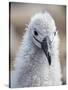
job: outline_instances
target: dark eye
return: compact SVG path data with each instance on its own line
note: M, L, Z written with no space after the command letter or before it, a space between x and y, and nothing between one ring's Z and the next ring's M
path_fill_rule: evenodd
M56 34L56 30L54 33L54 37Z
M34 35L38 36L38 32L36 31L34 31Z

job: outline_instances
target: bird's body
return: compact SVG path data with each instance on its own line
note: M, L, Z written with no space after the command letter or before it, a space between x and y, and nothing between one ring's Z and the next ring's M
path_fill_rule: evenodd
M47 58L48 59L43 50L41 49L40 44L41 43L35 43L38 42L34 40L34 38L32 38L31 29L32 31L33 26L35 26L39 28L39 27L42 28L41 25L45 26L43 25L43 21L40 26L40 21L39 22L38 24L39 17L37 21L35 20L37 22L33 22L35 21L33 20L37 18L37 16L33 18L32 23L31 21L27 29L30 29L28 30L27 30L24 36L22 44L16 58L16 65L14 73L15 74L11 76L13 76L11 80L11 87L34 87L41 86L56 85L61 85L61 72L59 58L59 52L58 48L59 44L59 40L58 33L53 39L53 43L52 41L51 46L47 47L50 49L48 49L51 57L51 64L50 66L48 62ZM52 30L56 28L53 28L53 25L50 24L53 24L52 22L48 22L50 23L49 30L52 29ZM47 19L48 18L48 20L52 19L51 18L50 16L49 19L48 17L46 18L47 14L46 12L45 14L45 18ZM41 39L36 38L37 39L41 41L42 41L41 35L39 38ZM43 16L38 15L41 19L40 19L41 21L42 17ZM45 20L43 17L44 23L45 21ZM47 29L46 25L44 28L46 27ZM35 34L37 35L36 32ZM43 15L42 13L41 15ZM47 23L48 21L46 21ZM48 23L47 24L48 27ZM47 35L49 35L48 33Z

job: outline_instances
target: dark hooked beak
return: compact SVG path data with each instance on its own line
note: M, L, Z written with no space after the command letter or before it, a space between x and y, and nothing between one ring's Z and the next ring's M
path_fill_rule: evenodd
M47 58L49 65L51 65L51 57L49 51L48 52L48 47L47 38L44 38L41 44L41 46Z

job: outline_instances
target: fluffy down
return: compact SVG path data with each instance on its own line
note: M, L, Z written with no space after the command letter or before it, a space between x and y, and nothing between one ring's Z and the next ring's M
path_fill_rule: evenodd
M15 69L12 73L11 78L11 86L12 88L27 87L35 87L42 86L57 85L61 85L61 72L59 58L59 39L58 32L57 32L55 37L53 38L52 33L52 32L56 30L56 26L54 20L48 12L44 12L46 13L39 13L35 15L32 17L30 22L24 35L23 40L20 47L18 54L17 52L16 61ZM48 60L47 60L46 56L41 48L40 44L35 41L32 36L33 34L32 35L34 28L37 28L38 30L42 35L37 37L38 40L42 41L43 36L47 35L51 38L49 39L53 39L52 43L50 49L49 49L51 57L51 65L48 64ZM46 33L50 32L49 33L49 34Z

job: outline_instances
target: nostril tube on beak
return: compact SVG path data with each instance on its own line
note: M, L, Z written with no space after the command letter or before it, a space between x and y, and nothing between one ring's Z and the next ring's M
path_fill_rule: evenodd
M48 37L44 38L41 44L41 46L47 58L49 65L51 65L51 56L48 50L48 47L47 38Z

